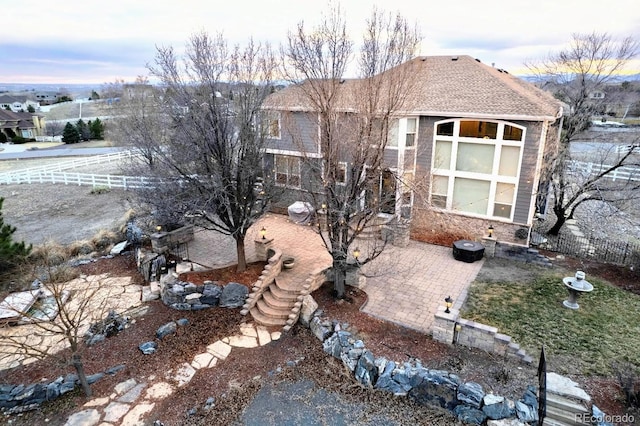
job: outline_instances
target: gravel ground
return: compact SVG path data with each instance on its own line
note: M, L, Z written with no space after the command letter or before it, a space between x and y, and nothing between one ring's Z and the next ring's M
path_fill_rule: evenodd
M88 186L53 184L20 184L16 185L0 185L0 196L5 198L2 212L6 223L18 228L14 235L14 240L37 244L52 240L65 245L76 241L90 238L102 229L111 229L119 225L126 212L132 207L131 194L121 189L112 189L106 193L92 194L92 188ZM12 160L0 161L0 172L19 170L67 161L69 158L43 158L31 160ZM119 163L109 162L73 168L67 171L77 173L120 174Z

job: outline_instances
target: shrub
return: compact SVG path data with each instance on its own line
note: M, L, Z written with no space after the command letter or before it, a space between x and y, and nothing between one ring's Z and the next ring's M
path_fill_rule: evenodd
M15 144L24 144L28 140L20 136L15 136L13 137L12 138L12 142Z
M91 195L97 195L107 193L108 193L112 190L108 187L104 186L94 186L90 192Z
M60 265L66 261L69 257L65 247L53 241L48 241L40 245L33 247L32 251L28 258L29 261L33 263L49 266L55 266Z
M115 232L106 230L101 230L96 234L95 234L91 241L94 246L95 246L97 250L103 250L115 242L119 238Z
M76 241L72 243L67 246L67 252L71 257L75 257L81 255L87 255L97 250L91 241L84 240L82 241Z

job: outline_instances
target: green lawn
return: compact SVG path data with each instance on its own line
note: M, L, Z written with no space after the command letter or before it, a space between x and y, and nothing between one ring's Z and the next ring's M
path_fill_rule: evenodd
M612 361L627 361L640 367L640 296L619 289L593 277L586 277L595 287L592 293L581 296L578 301L580 309L576 311L563 307L562 302L568 295L562 282L562 277L573 274L555 271L542 273L526 284L518 284L499 282L475 282L470 289L469 296L462 313L462 317L497 327L501 333L508 334L530 354L536 356L544 343L547 359L561 360L559 367L567 372L580 372L584 374L610 374Z

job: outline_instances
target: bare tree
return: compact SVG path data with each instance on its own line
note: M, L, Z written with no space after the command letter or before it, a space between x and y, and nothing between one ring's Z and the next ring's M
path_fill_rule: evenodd
M176 223L188 221L207 229L232 236L236 242L239 272L246 269L244 239L248 230L265 211L269 200L264 187L261 191L262 173L262 158L265 132L262 125L260 107L265 97L271 92L277 64L269 46L251 41L245 46L230 47L221 34L212 37L204 32L192 36L187 45L185 56L180 59L172 47L158 47L154 64L149 66L151 76L159 80L159 89L152 98L144 97L159 111L143 118L141 110L130 110L121 122L126 124L129 135L135 135L131 141L146 161L146 170L137 169L140 174L151 177L156 184L138 191L141 200L152 208L157 220Z
M582 182L578 183L570 176L568 165L571 159L570 145L579 133L589 128L593 116L598 110L600 101L592 95L602 90L604 85L623 70L630 60L636 57L639 51L640 44L630 36L618 41L608 34L594 32L589 34L574 34L569 47L537 63L527 64L528 68L537 75L545 80L557 98L566 104L567 108L563 122L563 131L556 147L546 151L544 164L548 165L542 172L541 178L542 186L549 185L553 194L553 210L556 216L556 222L547 232L552 235L557 235L567 219L572 218L576 207L589 200L603 199L601 182L618 169L632 163L636 157L633 149L626 155L619 156L607 167ZM631 183L629 189L636 187Z
M131 148L134 154L131 163L127 165L129 170L137 175L155 167L156 154L161 146L165 145L168 139L171 128L166 117L162 112L162 93L160 89L150 84L148 78L144 76L138 76L134 83L128 84L122 80L118 80L103 87L103 96L109 96L110 102L102 103L104 111L112 117L112 137ZM112 101L115 97L118 101Z
M297 92L308 110L318 117L321 159L304 154L305 168L311 172L311 181L318 187L309 192L313 206L326 206L328 233L319 232L333 260L335 291L337 297L344 298L344 284L351 248L361 234L374 226L377 215L386 208L390 197L380 196L378 189L384 170L384 152L394 120L413 84L410 66L398 67L413 57L420 39L418 32L400 15L387 15L374 10L367 24L358 59L359 78L351 80L345 79L348 65L355 55L353 42L348 35L345 19L339 8L335 6L317 28L307 29L301 22L295 31L289 32L287 44L282 49L287 79L297 84L292 90ZM362 266L376 258L383 250L385 244L376 244L354 260ZM386 177L400 183L398 176L388 175Z
M110 307L116 308L120 302L121 291L117 293L112 285L104 280L90 280L86 278L78 278L71 280L67 269L52 265L52 261L56 255L45 246L41 251L43 261L36 270L41 271L43 266L47 277L40 286L31 290L31 296L25 292L15 299L15 303L4 307L9 311L13 310L15 321L24 325L3 325L0 329L0 359L5 363L12 361L35 359L56 361L62 365L70 365L75 369L81 386L86 396L90 397L92 393L84 367L83 356L86 346L83 341L86 332L91 324L102 319ZM22 302L29 297L36 297L38 294L41 298L36 311L27 312L23 309Z

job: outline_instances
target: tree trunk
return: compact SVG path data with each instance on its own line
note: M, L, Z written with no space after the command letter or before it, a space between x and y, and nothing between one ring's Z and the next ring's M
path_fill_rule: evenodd
M234 237L236 241L237 257L237 272L243 272L247 270L247 265L245 251L244 236L240 236L238 237Z
M72 354L72 364L76 371L82 388L85 394L88 398L92 396L92 391L90 385L88 384L81 357L79 354Z
M344 299L345 295L345 288L346 272L345 268L341 264L341 262L334 262L333 268L334 270L334 285L335 297L338 299Z
M557 236L562 228L566 221L566 213L564 208L556 207L555 206L554 211L556 215L556 222L547 232L548 235L552 235Z

